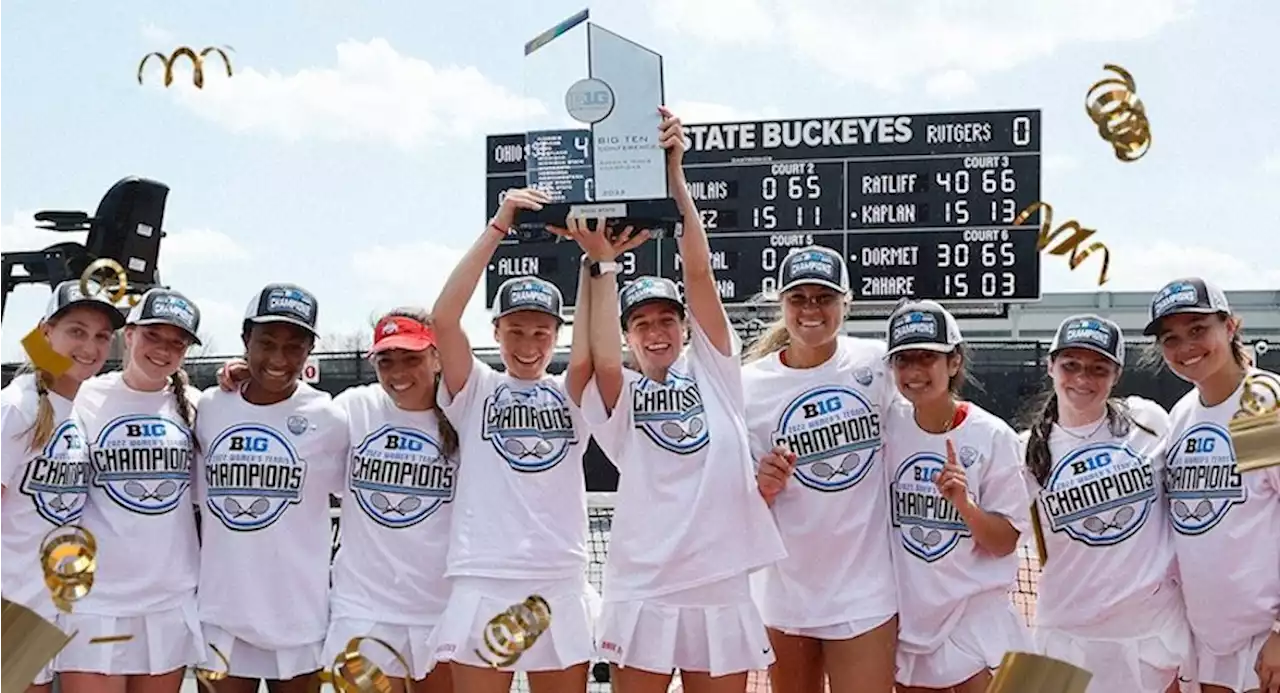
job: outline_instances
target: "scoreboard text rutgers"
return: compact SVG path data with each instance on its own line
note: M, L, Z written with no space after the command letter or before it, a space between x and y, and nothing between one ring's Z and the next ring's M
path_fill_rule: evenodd
M1020 226L1012 225L1017 213L1040 199L1040 111L987 112L810 119L686 125L685 173L708 233L721 296L728 305L753 303L776 286L777 265L790 250L815 243L840 250L848 261L855 301L895 302L901 296L957 302L1002 303L1040 299L1040 259L1037 247L1039 213ZM557 283L569 303L575 298L580 250L574 242L505 242L488 265L486 304L490 305L499 283L512 276L537 275ZM494 214L503 191L528 185L526 136L512 133L487 139L487 213ZM680 262L674 237L652 240L621 258L621 283L640 275L658 274L680 281ZM567 170L589 170L589 145L563 163ZM558 136L589 142L590 131L564 131ZM579 180L564 187L590 191L592 182ZM538 179L555 180L555 171L541 166Z

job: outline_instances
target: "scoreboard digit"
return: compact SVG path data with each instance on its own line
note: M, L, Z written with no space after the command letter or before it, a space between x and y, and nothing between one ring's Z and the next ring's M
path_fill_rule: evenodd
M1040 111L1031 110L717 123L686 126L685 170L688 187L708 232L720 294L727 305L753 305L775 289L779 261L796 248L817 243L840 251L848 261L855 301L891 303L903 297L989 304L1039 300L1041 296L1037 214L1018 227L1013 224L1018 212L1040 199ZM557 283L570 306L575 295L580 251L572 242L504 242L488 268L486 299L490 306L498 284L514 275L535 274ZM529 184L526 170L530 149L523 134L488 137L487 212L493 215L505 190ZM677 239L652 240L621 259L622 279L657 273L677 281L681 278Z

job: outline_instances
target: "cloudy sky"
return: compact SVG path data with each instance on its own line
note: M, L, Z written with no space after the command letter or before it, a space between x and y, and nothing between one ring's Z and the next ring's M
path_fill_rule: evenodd
M296 281L319 294L323 332L337 334L367 328L370 313L403 303L431 304L450 267L484 225L484 134L521 130L528 112L541 108L526 86L522 43L582 7L582 0L360 3L351 0L81 3L52 0L12 0L0 33L9 80L3 84L0 214L4 250L35 249L66 238L34 230L31 214L39 209L93 209L108 186L128 174L150 177L170 185L162 263L163 279L199 302L217 353L238 350L238 323L251 294L268 281ZM1098 230L1113 252L1112 290L1152 290L1175 274L1202 273L1230 289L1280 289L1275 235L1280 227L1280 89L1278 85L1280 4L1263 0L1127 0L969 0L621 0L592 4L592 19L664 53L668 100L686 122L1029 108L1043 109L1043 199ZM1132 71L1153 123L1154 149L1138 164L1117 163L1083 113L1083 93L1109 61ZM181 46L232 45L236 75L230 81L210 70L204 91L134 81L140 56ZM22 358L18 339L37 320L49 289L27 285L10 296L2 342L4 361ZM1044 291L1093 290L1097 272L1069 273L1063 263L1045 261ZM483 306L478 299L467 316L477 343L490 342Z

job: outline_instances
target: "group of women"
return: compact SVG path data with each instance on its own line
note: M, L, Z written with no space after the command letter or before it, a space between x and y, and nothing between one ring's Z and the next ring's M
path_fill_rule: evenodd
M219 693L251 693L263 679L277 693L302 693L354 637L378 638L398 657L367 641L362 649L402 690L505 693L522 670L535 693L585 690L591 660L610 661L613 689L627 693L666 692L675 670L691 693L742 692L749 672L767 668L777 693L858 692L984 691L1005 651L1037 651L1090 669L1093 693L1157 693L1199 687L1210 693L1280 692L1280 540L1280 468L1237 474L1227 424L1236 415L1247 377L1280 383L1250 363L1224 294L1200 278L1174 281L1154 296L1148 330L1169 369L1195 386L1168 414L1152 401L1111 396L1126 362L1120 328L1097 315L1064 320L1051 349L1048 394L1022 439L1003 421L959 397L967 377L967 349L955 319L936 302L905 302L891 315L885 341L841 335L851 291L842 255L816 246L793 252L779 268L781 318L745 354L718 297L706 233L683 178L681 123L663 108L660 136L683 221L678 240L684 285L646 276L619 288L617 258L648 235L575 218L552 230L583 249L569 364L561 376L547 373L563 321L559 289L536 276L508 280L497 292L493 323L503 371L475 358L460 317L520 209L538 210L548 199L535 189L513 190L448 280L432 311L394 310L378 321L370 354L379 382L330 397L297 380L316 339L317 300L297 285L268 285L250 303L242 330L246 358L225 370L223 387L197 394L184 381L183 354L198 338L199 310L178 292L152 289L124 319L114 307L67 284L56 289L41 330L72 367L56 377L41 370L17 377L3 392L3 593L79 634L35 683L46 687L56 670L64 693L173 693L188 665L228 671ZM99 564L94 589L61 615L44 592L38 554L42 536L63 524L79 524L97 536ZM592 436L621 472L602 595L587 582L587 517L582 455ZM515 662L494 667L483 637L487 621L535 594L550 606L551 624ZM1033 533L1044 557L1034 630L1027 630L1008 599L1019 566L1017 547ZM343 542L329 573L329 496L340 495ZM127 352L123 372L100 375L114 331L123 328ZM91 645L93 637L119 634L132 639Z

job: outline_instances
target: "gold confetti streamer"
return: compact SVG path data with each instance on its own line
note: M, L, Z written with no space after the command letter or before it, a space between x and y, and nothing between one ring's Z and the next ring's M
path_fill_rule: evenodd
M216 689L213 685L214 681L222 680L228 677L230 669L229 664L229 659L217 646L210 643L208 646L220 661L223 667L223 671L194 667L194 674L198 682L207 693L217 693Z
M532 595L523 602L510 607L490 620L486 625L484 633L484 644L493 657L492 659L478 649L474 653L495 668L508 667L515 663L521 655L533 646L541 635L551 626L551 608L544 598L538 595Z
M335 657L332 667L320 671L318 677L321 683L330 683L338 693L391 693L392 687L391 680L381 669L359 650L360 643L368 641L385 648L406 671L406 681L411 679L411 668L404 657L388 643L380 639L368 636L358 636L349 640L345 649Z
M48 373L56 378L66 373L73 365L72 359L55 351L39 325L21 339L22 346L33 366Z
M162 52L153 52L143 56L138 66L137 73L137 80L139 84L143 84L144 69L149 60L154 57L159 59L164 67L164 87L170 87L174 80L173 68L179 57L187 57L191 63L193 70L193 85L198 89L202 89L204 84L204 59L211 53L217 53L223 61L228 79L233 76L233 69L227 54L223 49L233 50L229 45L221 48L211 46L203 49L198 53L188 46L179 46L167 58Z
M95 297L105 293L110 292L108 299L113 305L119 303L126 295L128 288L127 273L118 261L108 258L101 258L88 265L80 277L79 286L80 292L87 297ZM109 273L99 280L98 276L105 270ZM109 284L108 277L113 278L114 282Z
M77 525L64 525L53 530L46 535L41 546L41 560L46 584L56 607L65 613L72 612L72 603L86 596L92 589L96 567L96 540L91 532Z
M130 641L134 638L134 634L118 634L120 635L101 636L93 638L89 640L89 644L107 644L121 642L126 642Z
M1112 145L1118 159L1125 162L1134 162L1149 152L1152 140L1149 122L1143 104L1136 94L1136 85L1131 74L1119 65L1105 64L1104 69L1115 73L1118 77L1109 77L1093 84L1086 93L1086 111L1093 122L1097 125L1100 136Z
M1236 469L1241 473L1280 465L1280 387L1262 376L1247 375L1240 400L1240 409L1229 423L1229 430L1237 462ZM1259 394L1264 392L1269 395L1269 404Z
M1095 251L1100 251L1102 258L1102 267L1099 274L1098 286L1102 286L1107 282L1110 262L1110 252L1106 245L1099 241L1094 241L1086 247L1082 247L1097 231L1082 227L1076 220L1070 220L1053 230L1052 213L1052 206L1044 202L1035 202L1022 211L1014 220L1014 225L1021 225L1039 209L1043 208L1043 219L1037 242L1038 251L1047 251L1051 255L1067 257L1070 269L1074 271ZM1064 233L1072 234L1063 240L1055 247L1049 248Z

